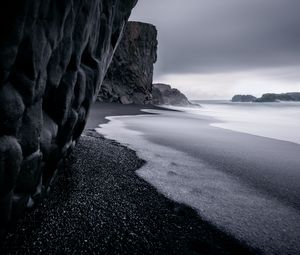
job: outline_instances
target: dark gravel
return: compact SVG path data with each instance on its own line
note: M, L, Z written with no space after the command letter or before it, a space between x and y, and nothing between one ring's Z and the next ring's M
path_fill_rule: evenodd
M250 254L249 250L237 241L218 230L210 224L200 219L193 209L169 200L146 182L135 174L135 170L145 163L137 157L135 152L110 140L105 139L90 130L81 140L70 158L70 163L66 170L60 173L49 198L43 201L32 211L26 214L10 232L1 250L0 254Z

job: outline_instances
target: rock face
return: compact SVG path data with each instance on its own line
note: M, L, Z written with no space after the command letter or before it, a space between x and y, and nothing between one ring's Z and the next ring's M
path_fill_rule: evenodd
M177 89L173 88L172 89L170 85L164 84L153 84L152 97L152 103L156 105L167 105L182 106L186 106L193 105L187 98L186 96Z
M139 22L128 22L124 34L124 36L116 51L111 65L110 66L102 86L98 97L100 101L109 102L117 102L125 104L135 103L138 104L146 104L151 102L152 83L153 75L153 66L157 58L157 30L153 25Z
M32 205L35 199L39 197L47 191L54 175L62 161L75 144L84 128L91 103L98 93L101 84L130 12L137 0L45 0L41 1L33 0L5 0L1 2L0 15L1 38L0 43L0 236L4 231L5 227L12 217L16 217L27 207Z
M256 100L257 98L251 95L237 95L233 96L231 101L234 102L252 102Z
M291 92L289 93L276 94L272 93L263 94L262 97L257 99L256 102L268 102L285 101L300 101L300 92Z

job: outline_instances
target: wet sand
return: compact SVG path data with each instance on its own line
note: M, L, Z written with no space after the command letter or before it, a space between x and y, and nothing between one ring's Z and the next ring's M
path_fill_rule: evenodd
M167 109L159 107L160 106L146 105L136 105L132 104L124 105L116 103L111 103L95 102L91 108L89 113L89 117L85 128L86 130L91 129L98 128L99 124L107 123L109 121L104 117L111 116L136 115L141 114L148 114L143 112L140 110L146 108L149 109L163 110L170 111L177 111L175 110Z

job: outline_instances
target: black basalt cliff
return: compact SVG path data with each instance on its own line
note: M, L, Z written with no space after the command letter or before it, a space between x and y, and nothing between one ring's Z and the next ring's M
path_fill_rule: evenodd
M100 101L109 102L116 102L126 104L134 103L139 104L146 104L151 102L153 71L153 66L157 58L157 31L154 25L138 22L128 22L124 34L123 38L117 49L102 86L98 97Z
M47 192L52 179L63 159L75 144L84 128L91 103L97 95L114 51L120 39L120 36L131 11L137 0L91 0L87 1L75 0L5 0L1 2L0 15L1 38L0 43L0 236L2 235L7 224L11 219L19 215L26 207L31 206L38 197Z

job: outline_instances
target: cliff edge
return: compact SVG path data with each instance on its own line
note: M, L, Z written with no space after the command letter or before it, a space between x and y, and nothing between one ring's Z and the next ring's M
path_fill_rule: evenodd
M154 25L138 22L128 22L122 39L116 51L112 62L107 73L99 94L98 99L99 101L110 102L116 102L124 104L129 104L133 103L138 104L146 104L151 103L152 84L153 74L153 66L157 59L157 31Z

